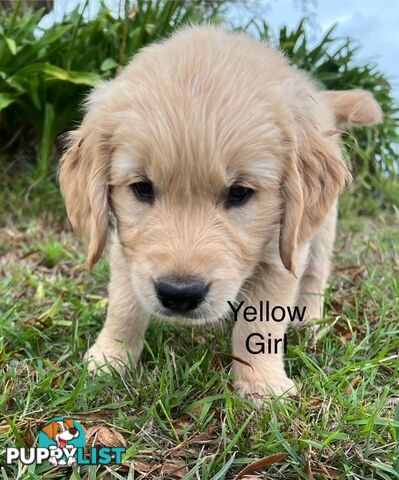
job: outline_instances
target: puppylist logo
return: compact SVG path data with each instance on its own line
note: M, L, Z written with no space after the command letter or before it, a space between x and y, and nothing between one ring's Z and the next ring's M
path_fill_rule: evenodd
M11 464L19 460L23 465L40 464L47 461L54 466L93 465L122 464L122 456L126 450L124 447L86 447L86 436L85 429L75 420L63 417L56 417L45 424L40 430L38 436L38 447L24 448L7 447L6 452L6 463Z

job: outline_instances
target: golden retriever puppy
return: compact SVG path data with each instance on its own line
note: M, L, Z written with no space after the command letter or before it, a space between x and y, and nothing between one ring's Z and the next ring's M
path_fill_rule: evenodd
M295 393L295 386L284 370L284 336L290 321L288 308L306 306L307 318L320 318L335 234L337 197L350 177L341 152L336 128L342 125L370 125L382 121L381 110L371 94L364 91L322 92L307 75L292 68L281 53L244 35L209 27L192 27L183 30L161 43L144 48L116 78L96 87L87 99L85 117L80 127L70 134L70 145L61 162L60 182L71 223L84 237L88 251L88 265L93 265L100 257L106 242L110 213L115 222L110 251L111 272L108 312L104 327L87 355L92 370L108 363L121 369L130 359L138 360L143 347L143 339L151 315L187 322L194 325L215 321L230 314L234 315L233 354L245 362L233 360L234 385L240 394L260 402L269 393ZM276 349L267 353L255 353L259 338L270 339ZM265 303L270 311L277 307L274 318L266 318Z

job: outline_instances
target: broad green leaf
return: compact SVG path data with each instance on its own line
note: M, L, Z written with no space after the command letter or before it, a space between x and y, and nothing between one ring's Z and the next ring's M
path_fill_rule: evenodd
M4 37L6 43L9 49L12 54L12 55L16 55L17 51L17 48L15 40L13 39L14 38Z
M145 27L145 31L151 36L155 33L156 29L156 26L153 24L146 24Z
M25 78L33 74L44 74L48 80L58 80L78 84L90 86L95 86L100 81L101 77L95 73L85 72L68 71L56 66L46 63L36 63L18 70L14 76L16 78Z
M16 101L17 96L11 93L6 93L8 92L1 93L0 91L0 110L1 110L5 108L11 104Z
M68 25L63 25L65 26L56 25L58 26L54 29L45 33L41 38L41 43L45 43L47 45L51 43L52 43L60 38L74 26L70 24Z
M29 78L27 79L24 77L12 77L6 79L6 83L12 88L21 94L26 92L27 88L26 89L25 81L28 80L29 82Z
M40 101L38 89L39 83L37 76L34 76L29 83L28 88L32 101L36 108L39 110L41 109L41 101Z
M118 67L118 63L112 58L107 58L102 62L101 67L100 66L101 71L107 71L112 69Z
M39 151L37 171L40 178L43 178L48 172L51 159L51 152L54 141L54 128L55 112L54 107L51 103L46 103L44 111L44 115L41 139ZM46 313L51 319L58 310L60 306L60 299L55 302Z
M35 30L43 15L43 10L38 10L34 13L31 11L29 12L16 22L15 29L13 29L13 37L19 45L25 39L30 38L28 37L33 37L33 31Z

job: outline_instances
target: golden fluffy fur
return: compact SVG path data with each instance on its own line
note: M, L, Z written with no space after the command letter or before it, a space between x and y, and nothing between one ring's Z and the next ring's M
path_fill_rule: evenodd
M130 357L137 361L150 315L168 316L157 297L153 282L166 276L202 278L210 286L206 298L194 311L182 316L195 324L219 319L228 313L227 301L244 298L249 304L268 299L271 305L306 305L308 317L320 317L335 231L337 197L350 177L340 150L337 126L353 124L360 125L379 123L382 118L381 110L371 95L366 91L322 92L307 75L292 68L282 54L242 34L230 33L210 27L191 27L179 32L165 42L144 48L116 78L95 88L86 101L86 115L81 125L70 137L70 146L62 159L60 181L70 220L87 242L89 266L98 260L106 242L110 211L115 219L116 229L112 236L108 315L104 327L87 357L93 369L107 362L120 366ZM245 349L245 339L253 330L282 337L287 327L285 322L246 322L240 319L233 329L233 354L250 363L253 368L234 360L233 369L237 391L258 401L269 391L294 393L295 387L284 371L283 354L253 356ZM256 191L245 204L236 208L225 208L226 193L233 183ZM144 179L151 181L156 195L153 203L138 201L129 186Z

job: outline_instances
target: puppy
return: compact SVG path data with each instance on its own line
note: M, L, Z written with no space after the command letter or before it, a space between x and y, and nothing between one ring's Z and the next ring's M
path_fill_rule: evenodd
M55 421L43 427L42 430L47 436L56 442L57 448L64 449L68 449L68 442L73 439L79 437L79 431L75 427L74 423L72 419L65 419L61 421ZM68 458L67 462L63 459L59 459L54 455L49 456L49 462L54 465L63 465L68 464L69 466L76 462L76 460L73 456ZM50 447L52 449L56 447Z
M88 263L91 267L100 257L106 242L109 217L111 212L116 226L110 250L111 275L108 312L104 327L87 355L92 370L108 363L122 369L130 357L137 362L143 347L143 339L151 315L198 325L220 319L230 312L228 302L245 300L247 306L266 299L271 307L306 306L307 318L320 318L335 234L338 196L350 177L341 153L337 128L346 125L372 125L382 121L382 111L371 94L363 90L323 92L305 73L293 69L281 53L244 35L209 27L192 27L181 31L166 41L144 48L116 78L96 87L86 100L86 115L80 127L70 134L70 144L61 161L60 182L71 223L84 237L88 251ZM259 331L264 337L283 338L288 322L248 322L240 315L233 328L233 355L245 361L232 361L235 386L239 393L260 403L269 392L295 394L295 385L285 372L282 345L272 354L255 356L248 351L246 340L251 333Z

